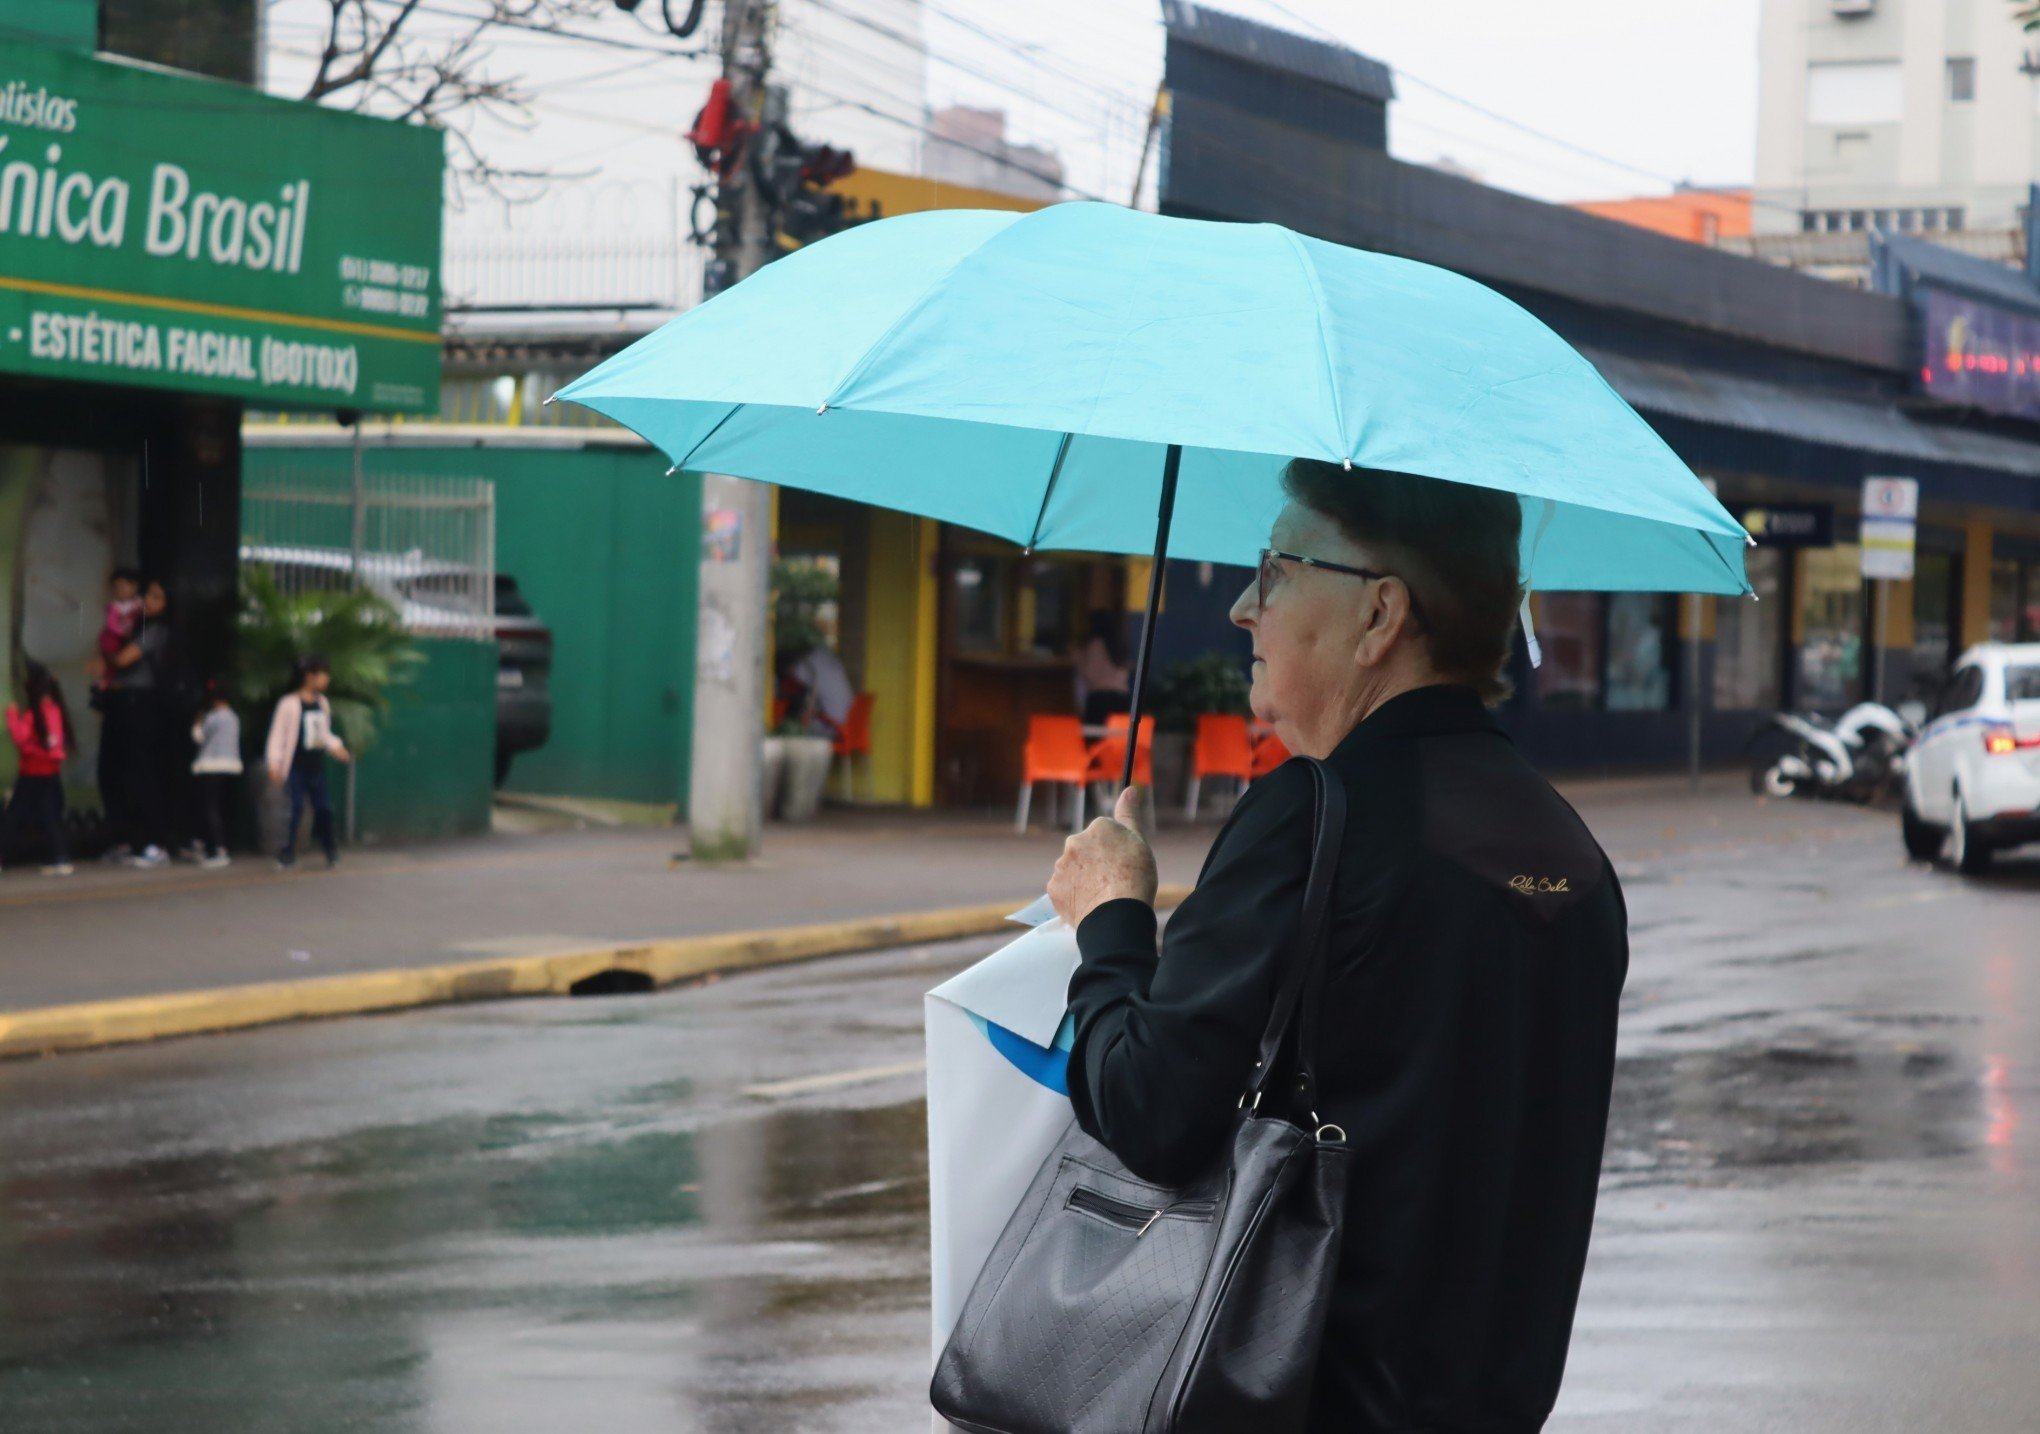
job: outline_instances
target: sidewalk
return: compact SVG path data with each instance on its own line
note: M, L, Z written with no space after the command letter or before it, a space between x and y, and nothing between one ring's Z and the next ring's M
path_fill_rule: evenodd
M69 880L11 871L0 877L0 1012L592 948L618 944L867 918L994 902L1021 904L1040 893L1064 836L1058 829L1015 835L1009 819L988 813L831 811L810 827L771 827L761 860L727 868L673 861L680 835L666 827L503 834L425 847L354 852L332 873L309 861L287 875L250 856L225 871L83 867ZM1569 786L1567 790L1616 859L1654 859L1682 844L1745 831L1761 810L1738 777L1722 776L1693 795L1683 779L1634 779ZM1192 882L1219 823L1166 824L1157 840L1164 884ZM1805 823L1859 825L1868 815L1858 810L1800 804Z

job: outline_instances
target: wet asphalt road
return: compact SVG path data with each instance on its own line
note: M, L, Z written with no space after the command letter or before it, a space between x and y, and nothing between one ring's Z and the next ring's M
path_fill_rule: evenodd
M327 1431L916 1434L927 1428L920 992L979 952L983 942L818 963L656 995L457 1007L0 1065L0 1429L9 1434L323 1434ZM1603 1196L1565 1391L1550 1428L1563 1434L1645 1431L2032 1431L2040 1426L2040 861L2030 857L1981 884L1901 862L1888 815L1742 801L1707 810L1587 810L1624 870L1636 938Z

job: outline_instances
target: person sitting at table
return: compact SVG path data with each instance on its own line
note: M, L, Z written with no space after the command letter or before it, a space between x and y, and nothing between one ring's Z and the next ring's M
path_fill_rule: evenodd
M1103 724L1109 715L1128 711L1130 704L1130 673L1125 654L1122 623L1110 610L1100 609L1090 613L1089 635L1079 651L1076 674L1078 704L1083 723L1094 725Z
M783 685L798 694L797 699L789 702L788 711L800 717L809 733L834 739L840 734L855 699L855 689L839 656L825 643L818 643L792 660L784 672Z

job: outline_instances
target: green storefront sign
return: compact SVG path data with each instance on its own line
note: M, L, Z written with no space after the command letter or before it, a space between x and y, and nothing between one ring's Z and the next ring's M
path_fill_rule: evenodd
M0 45L0 371L232 395L263 406L417 412L437 410L439 370L439 274L443 149L439 132L320 108L173 72L20 43Z

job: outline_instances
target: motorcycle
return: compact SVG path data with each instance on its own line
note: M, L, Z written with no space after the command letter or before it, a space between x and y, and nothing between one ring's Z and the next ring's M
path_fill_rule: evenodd
M1756 754L1751 767L1752 791L1770 797L1825 796L1869 804L1896 783L1904 769L1905 756L1919 730L1912 716L1879 703L1863 701L1833 721L1817 714L1777 713L1751 737L1750 748ZM1781 734L1786 740L1784 751L1765 739Z

